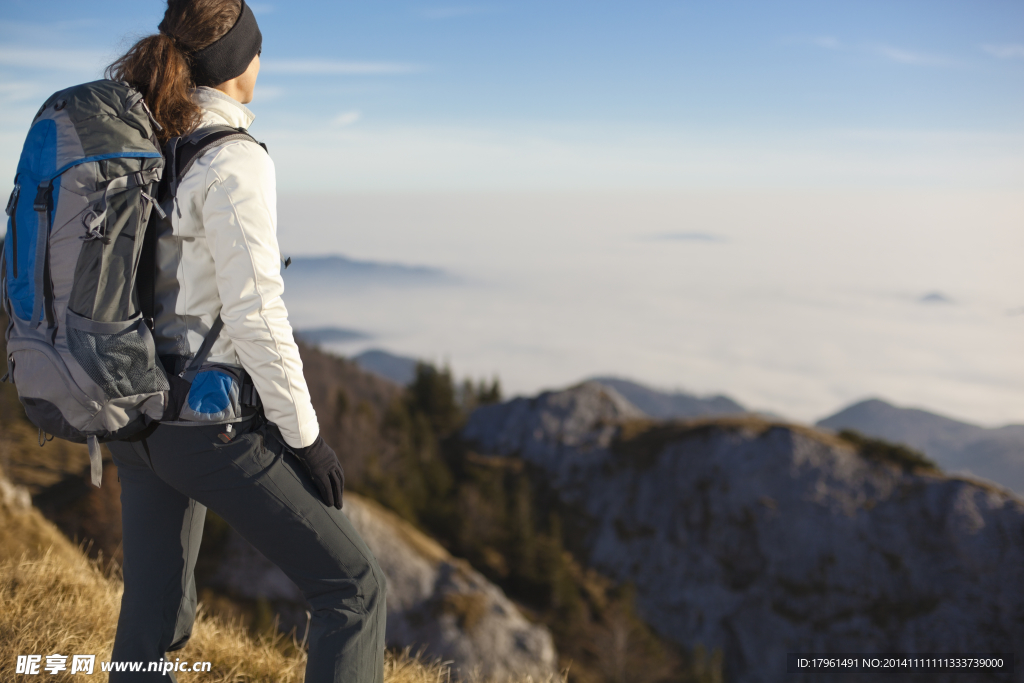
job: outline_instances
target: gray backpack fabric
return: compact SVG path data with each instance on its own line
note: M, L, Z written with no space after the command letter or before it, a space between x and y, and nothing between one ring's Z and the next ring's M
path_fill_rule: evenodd
M127 436L145 427L145 417L161 419L168 401L169 383L156 358L152 336L141 315L134 285L145 228L156 203L154 197L165 163L153 130L154 124L140 93L121 83L99 81L66 89L51 96L35 116L22 151L7 212L9 217L5 241L2 293L9 320L7 332L8 368L28 418L44 432L79 443L89 441L94 483L99 476L99 442Z
M166 162L153 130L159 127L138 91L123 83L104 80L71 87L51 96L35 116L23 148L7 210L8 222L0 271L0 294L9 319L7 331L8 369L28 418L44 433L89 445L93 484L99 485L101 469L99 442L128 438L153 421L178 417L182 380L186 389L221 327L219 317L202 350L180 377L168 377L156 354L152 331L139 294L137 278L152 280L155 263L142 258L149 221L167 218L156 199Z

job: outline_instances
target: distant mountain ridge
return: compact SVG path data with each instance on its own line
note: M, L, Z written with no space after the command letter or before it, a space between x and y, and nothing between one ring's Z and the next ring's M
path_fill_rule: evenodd
M816 426L836 431L851 429L873 437L905 444L923 452L945 470L951 472L965 472L988 479L1024 495L1024 425L1011 425L995 428L986 428L919 409L898 407L879 399L871 399L859 402L817 422Z
M379 349L369 349L353 357L352 360L363 370L388 380L400 386L405 386L411 383L415 378L416 368L418 361L413 358L395 354Z
M361 331L347 328L331 327L322 327L318 328L306 328L294 330L294 335L307 343L314 345L365 340L371 339L372 335Z
M609 376L597 376L584 381L596 382L613 389L648 416L658 419L664 419L718 415L746 414L750 412L744 406L724 395L701 397L684 392L663 392L630 380ZM355 356L351 359L364 370L403 386L411 383L415 376L417 359L392 353L381 349L369 349ZM308 337L309 330L296 333Z
M722 395L700 397L684 392L662 392L632 381L615 377L602 376L589 379L615 390L635 406L651 417L660 419L748 413L747 409L729 397Z
M849 428L868 436L906 445L923 452L945 471L969 474L986 479L1024 496L1024 425L1012 425L996 428L987 428L919 409L897 407L879 399L871 399L854 404L816 423L817 427L838 432ZM621 377L598 376L587 380L612 389L647 416L656 419L683 419L717 416L758 414L771 419L779 419L774 415L752 411L726 395L699 396L685 392L664 392ZM414 380L417 359L379 349L369 349L351 359L362 369L405 387Z
M339 280L351 284L367 284L401 286L435 284L457 284L460 280L451 273L436 267L359 260L340 255L329 255L325 256L293 256L291 264L284 272L286 284L313 282L322 283L326 281Z

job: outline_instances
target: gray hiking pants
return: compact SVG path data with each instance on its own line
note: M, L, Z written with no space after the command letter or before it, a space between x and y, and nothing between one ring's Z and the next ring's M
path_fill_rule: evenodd
M257 417L236 426L236 436L226 445L217 437L225 428L217 425L200 427L159 425L139 440L110 443L121 483L125 587L111 660L153 662L184 646L191 634L198 599L193 576L207 507L217 513L271 561L278 565L303 592L312 609L305 683L382 683L385 628L385 579L375 559L342 511L325 506L305 469ZM175 681L174 673L110 673L110 682Z

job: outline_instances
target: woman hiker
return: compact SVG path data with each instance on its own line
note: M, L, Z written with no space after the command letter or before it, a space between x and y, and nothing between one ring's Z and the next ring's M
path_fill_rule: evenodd
M132 440L110 443L122 488L124 592L111 660L151 662L185 646L191 634L197 603L193 574L207 507L219 515L294 581L312 606L306 683L381 683L385 630L385 580L374 557L342 511L343 474L335 453L321 438L285 307L276 230L275 168L266 150L247 136L237 136L200 154L178 181L170 228L156 235L155 330L157 350L169 374L181 372L209 336L215 340L177 421L156 423ZM244 105L252 100L260 64L261 34L251 10L242 0L170 0L158 33L142 39L108 68L108 78L125 81L140 91L162 130L160 143L214 126L246 129L255 117ZM111 672L110 681L170 680L159 672Z

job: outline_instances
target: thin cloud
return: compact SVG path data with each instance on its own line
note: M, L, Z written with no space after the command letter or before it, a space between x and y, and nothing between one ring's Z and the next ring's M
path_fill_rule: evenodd
M833 51L843 51L851 49L876 55L897 63L910 65L927 66L950 66L956 63L952 60L942 56L915 51L883 44L872 44L857 46L848 46L836 37L828 35L817 36L794 39L786 42L799 43ZM998 46L1004 48L1020 47L1024 51L1024 46ZM986 50L993 46L985 46ZM999 56L1004 56L1001 52Z
M782 44L809 46L832 50L840 50L844 48L843 44L836 36L827 35L805 36L788 36L781 39Z
M898 63L910 65L929 66L948 66L954 63L950 60L943 57L904 49L886 45L875 45L868 48L872 53Z
M1021 147L1024 143L1024 134L979 130L974 131L949 129L907 129L857 128L836 128L831 131L839 137L857 141L883 143L888 145L899 144L944 145L952 144L969 146L988 145L999 148L1012 147Z
M344 127L353 125L361 119L361 112L356 110L344 112L335 117L331 122L336 126Z
M669 232L650 235L648 239L655 241L683 241L713 243L723 243L728 240L723 236L710 233L694 232Z
M260 103L277 100L284 96L288 92L285 88L274 86L268 86L260 84L257 88L256 93Z
M495 11L494 8L483 6L444 6L440 7L428 8L421 10L418 14L423 18L434 20L478 15L491 13Z
M390 188L441 189L589 189L611 188L652 189L761 187L766 188L842 188L851 186L894 189L986 187L996 190L1017 188L1024 169L1024 135L998 134L991 131L866 131L804 130L765 136L763 131L712 130L681 132L666 127L640 130L630 127L488 127L396 125L361 120L355 126L339 128L329 122L344 109L334 109L317 120L311 112L305 126L283 125L260 129L264 140L274 141L275 160L282 178L294 178L298 188L330 188L332 183L359 190ZM657 232L704 232L735 240L726 233L682 225L637 231L637 241ZM702 248L695 242L662 242L675 248Z
M833 50L837 50L842 48L841 42L836 38L832 36L818 36L810 39L811 44L823 48Z
M1024 58L1024 44L987 44L981 46L981 49L992 56L1002 59L1019 59Z
M20 81L9 81L5 82L0 82L0 101L7 102L31 101L36 99L40 99L47 93L36 83Z
M919 303L932 305L935 304L951 304L955 303L953 299L944 293L939 291L935 291L922 295L917 300Z
M90 29L101 25L102 21L96 18L82 18L78 19L36 22L26 21L0 21L0 35L8 35L16 39L30 42L37 39L48 40L53 40L55 36L79 33L84 29Z
M391 75L415 73L423 71L424 67L420 65L404 63L384 62L356 62L321 60L280 60L272 61L268 60L262 68L268 72L272 73L298 75Z
M273 13L275 8L272 4L266 3L259 3L253 4L247 3L250 8L254 14L268 14Z
M93 72L102 69L110 59L110 55L96 50L88 50L16 47L0 46L0 65L19 68L77 72Z

